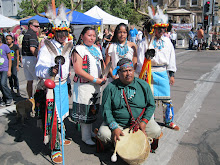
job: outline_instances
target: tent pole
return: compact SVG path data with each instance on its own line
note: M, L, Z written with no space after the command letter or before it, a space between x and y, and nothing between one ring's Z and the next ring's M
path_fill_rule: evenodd
M103 36L103 17L101 20L101 36Z
M101 44L103 47L103 30L104 32L103 27L103 19L102 17L101 22L100 34L101 42L102 40Z

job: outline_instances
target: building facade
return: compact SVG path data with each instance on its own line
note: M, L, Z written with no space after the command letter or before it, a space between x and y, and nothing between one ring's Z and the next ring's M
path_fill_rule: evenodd
M167 7L166 11L169 17L169 20L173 22L173 23L182 24L192 24L193 27L197 27L198 23L199 25L203 24L204 18L203 10L204 6L204 1L206 0L148 0L150 1L142 0L137 0L135 1L139 4L139 8L143 11L146 10L146 6L151 5L155 6L159 5L162 9L167 5ZM219 16L220 12L220 11L216 12L213 9L213 15L218 16ZM220 0L209 0L214 4L216 1L220 6ZM134 1L132 0L124 0L125 3L129 1L132 2ZM212 15L210 15L210 19L212 19Z
M19 9L20 11L19 4L22 1L20 0L0 0L0 14L8 17L16 17L18 13Z

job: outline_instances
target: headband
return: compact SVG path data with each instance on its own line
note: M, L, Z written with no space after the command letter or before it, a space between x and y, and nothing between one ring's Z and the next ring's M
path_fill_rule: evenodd
M119 70L124 68L128 68L132 67L133 69L133 63L131 62L127 62L129 63L126 63L120 66L118 66L114 69L112 73L114 77L116 75L117 75Z

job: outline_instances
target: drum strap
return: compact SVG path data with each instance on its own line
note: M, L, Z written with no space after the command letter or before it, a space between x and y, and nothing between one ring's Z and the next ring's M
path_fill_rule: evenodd
M130 130L134 129L133 130L133 132L139 131L138 130L138 126L141 121L140 120L141 116L144 114L145 110L145 109L144 107L141 113L137 118L135 121L135 117L134 119L131 109L128 103L126 95L124 89L123 90L123 95L125 102L127 106L128 112L130 113L131 117L131 123Z

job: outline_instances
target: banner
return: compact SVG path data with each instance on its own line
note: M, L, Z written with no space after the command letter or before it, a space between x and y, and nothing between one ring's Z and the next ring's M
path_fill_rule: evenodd
M170 24L172 25L172 29L179 30L185 30L190 31L192 28L192 24Z

